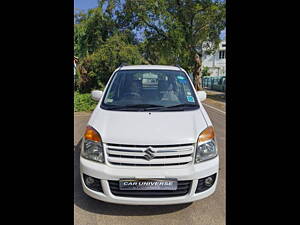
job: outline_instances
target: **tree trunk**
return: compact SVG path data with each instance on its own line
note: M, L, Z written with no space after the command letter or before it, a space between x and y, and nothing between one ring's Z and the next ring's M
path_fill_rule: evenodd
M198 91L202 89L201 84L201 68L202 62L200 56L196 53L194 57L195 64L193 74L193 80L194 86L197 92Z

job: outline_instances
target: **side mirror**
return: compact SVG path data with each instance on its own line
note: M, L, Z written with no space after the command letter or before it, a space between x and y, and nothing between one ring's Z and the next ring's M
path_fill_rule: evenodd
M200 101L204 101L205 100L207 96L205 91L197 91L197 94Z
M103 93L102 91L97 90L93 90L91 94L92 99L96 101L99 101L100 100Z

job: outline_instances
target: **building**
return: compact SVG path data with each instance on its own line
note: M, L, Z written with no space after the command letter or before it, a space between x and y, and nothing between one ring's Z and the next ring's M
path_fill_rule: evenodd
M226 76L226 41L221 41L221 42L218 49L214 54L210 55L203 55L202 60L203 60L202 65L202 70L204 67L208 67L211 74L211 76Z

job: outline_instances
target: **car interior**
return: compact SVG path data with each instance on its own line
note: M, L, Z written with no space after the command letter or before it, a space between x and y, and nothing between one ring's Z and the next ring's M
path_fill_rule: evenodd
M161 105L163 101L165 105L171 105L178 104L181 102L187 102L186 97L187 96L186 91L185 82L181 82L176 79L176 76L167 76L163 74L151 74L147 76L144 74L141 73L137 74L132 74L128 75L120 76L118 82L114 82L115 87L113 87L113 90L118 90L110 97L112 102L116 102L121 103L125 105L130 104L154 104Z

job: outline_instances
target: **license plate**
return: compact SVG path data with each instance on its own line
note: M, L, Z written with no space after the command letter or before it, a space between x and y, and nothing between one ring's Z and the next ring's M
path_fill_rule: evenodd
M177 179L173 178L175 179L169 178L171 179L120 179L119 184L120 191L121 190L176 190L177 188Z

